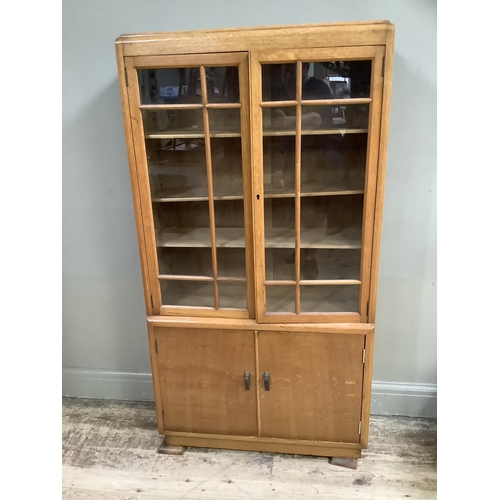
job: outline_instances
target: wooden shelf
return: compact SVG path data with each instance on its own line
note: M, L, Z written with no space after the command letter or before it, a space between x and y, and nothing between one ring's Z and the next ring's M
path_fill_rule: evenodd
M329 185L326 186L319 181L311 181L309 182L303 182L301 188L301 197L327 196L342 195L363 194L364 190L359 181L352 181ZM203 186L193 188L187 187L183 188L165 189L157 192L152 195L152 202L208 201L207 188ZM243 198L241 185L228 185L224 186L214 186L214 200L218 201L223 200L238 200ZM295 191L289 187L279 188L269 185L264 185L264 199L283 198L291 198L295 196Z
M361 249L361 228L346 228L338 231L323 228L301 229L301 248L334 249ZM191 248L210 247L210 228L167 228L157 235L157 247L187 247ZM283 228L268 228L265 233L265 248L295 248L295 235L293 229ZM245 237L243 228L216 228L217 247L226 248L245 248Z
M318 129L314 130L302 129L301 131L301 135L335 135L356 134L360 134L369 132L367 128L350 129L337 129ZM282 130L265 129L263 133L263 137L280 136L295 136L296 134L295 129L291 130Z
M145 132L145 138L148 139L204 139L205 135L204 130L197 127L192 129L186 129L162 131L155 131ZM237 131L232 132L230 131L210 131L210 138L220 138L241 137L241 132Z

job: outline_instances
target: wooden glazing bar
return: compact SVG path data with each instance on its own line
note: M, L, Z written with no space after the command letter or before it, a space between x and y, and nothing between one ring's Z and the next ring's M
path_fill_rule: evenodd
M145 139L194 139L198 138L201 139L205 138L205 132L199 132L171 131L173 132L155 132L145 133ZM241 137L241 133L237 132L216 132L211 135L212 138L226 138Z
M288 107L295 106L299 103L295 100L292 100L288 101L265 101L261 103L261 107L265 108L270 107Z
M213 277L202 276L180 275L161 275L162 274L158 275L158 280L186 281L197 281L210 282L215 281Z
M302 135L333 135L356 134L367 133L369 129L365 128L357 128L355 129L324 129L312 130L306 129L302 130ZM268 130L263 132L263 136L267 137L270 136L291 136L296 135L296 130Z
M240 103L207 103L206 107L209 109L238 109L242 107Z
M214 201L213 186L212 165L209 120L208 111L206 107L207 101L206 72L205 67L201 65L200 70L201 89L202 91L203 114L205 141L208 194L210 228L211 250L214 282L214 294L215 310L219 309L219 298L217 278L218 277L217 266L216 238L215 225L215 218Z
M296 284L295 280L266 280L265 282L264 280L264 285L269 285L284 286L288 285L288 286L292 285L296 285Z
M220 277L220 276L216 279L220 282L225 282L243 283L247 283L247 279L242 277Z
M300 278L300 228L301 180L301 108L300 103L302 99L302 61L297 61L296 88L297 96L296 119L295 157L295 245L295 310L296 314L300 314L300 288L299 284Z
M347 98L343 99L329 99L307 100L302 100L301 103L303 106L332 105L347 105L364 104L368 104L372 102L372 98Z
M142 104L138 107L142 110L152 110L156 111L163 110L182 110L199 109L203 109L203 104L197 104L195 103L191 104L188 103L184 104Z
M351 280L345 279L347 280L302 280L298 283L301 285L361 285L362 282L359 280Z

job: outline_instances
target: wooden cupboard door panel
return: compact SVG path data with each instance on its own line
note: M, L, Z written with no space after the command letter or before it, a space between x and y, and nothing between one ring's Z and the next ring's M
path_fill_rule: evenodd
M364 344L364 336L352 334L298 333L261 332L258 337L260 406L261 414L261 436L266 437L358 443L361 408L363 369L362 359ZM269 390L265 390L263 376L265 372L269 372Z
M246 331L184 329L174 328L162 329L156 328L158 370L165 429L175 431L240 435L256 435L257 429L254 333ZM250 388L246 391L244 377L245 371L250 371Z

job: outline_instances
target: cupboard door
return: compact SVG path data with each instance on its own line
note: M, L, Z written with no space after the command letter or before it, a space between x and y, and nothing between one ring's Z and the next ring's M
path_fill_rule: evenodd
M254 333L241 331L164 328L156 328L158 374L165 429L172 431L240 435L256 435L256 391ZM247 382L244 373L248 372Z
M251 67L254 109L253 135L256 166L255 191L258 311L259 320L279 322L295 321L350 322L366 321L371 261L382 95L382 64L383 48L373 47L306 49L261 52L252 56Z
M298 333L262 332L258 336L260 409L261 413L261 436L268 437L353 443L359 443L359 425L361 413L364 335L354 334ZM268 374L268 384L264 379Z
M251 207L246 192L250 193L249 164L248 62L246 53L186 56L157 56L128 58L129 87L139 185L142 204L154 314L198 315L248 318L253 311L253 253L251 227Z

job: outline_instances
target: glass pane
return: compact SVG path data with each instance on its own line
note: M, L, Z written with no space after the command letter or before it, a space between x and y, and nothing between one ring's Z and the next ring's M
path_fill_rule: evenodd
M243 200L226 200L214 202L215 214L215 228L217 244L217 248L245 248L244 212L243 209Z
M263 124L264 136L272 136L295 135L296 125L296 106L281 106L278 108L263 108Z
M268 64L262 65L262 97L263 101L275 101L296 100L296 63L290 63L288 64Z
M269 313L276 312L291 313L295 313L295 286L272 286L266 285L266 311Z
M325 134L338 134L342 135L350 133L354 130L358 133L367 131L368 126L369 104L362 104L360 105L310 106L302 106L302 134L307 135L313 132L320 131Z
M359 307L358 303L359 299L359 285L339 285L335 286L323 285L300 285L300 307L301 313L330 312L359 312Z
M364 190L367 143L367 133L359 134L331 135L303 135L301 143L301 196L362 194Z
M302 62L303 82L302 96L303 100L318 99L365 98L370 96L371 65L371 61L338 61L316 62Z
M336 249L314 249L304 248L301 252L301 260L300 264L301 274L301 280L339 280L343 279L350 280L360 280L360 274L361 251L357 249L342 250Z
M211 249L207 247L205 248L157 248L158 256L159 273L162 275L185 275L196 276L213 277Z
M206 68L207 84L207 97L209 103L239 103L239 90L238 67L214 67L212 68Z
M212 166L212 172L214 196L217 199L226 199L243 198L242 160L241 141L239 138L215 138L211 140Z
M265 197L289 197L294 196L295 190L295 137L265 137L263 144L264 174L264 189Z
M201 139L148 139L146 143L146 149L152 198L153 202L163 202L187 200L193 200L193 198L201 198L208 199L207 175L206 166L205 141Z
M311 257L314 249L361 249L361 235L363 211L363 195L348 195L342 196L307 197L301 199L301 224L300 248L308 250L301 252L301 260Z
M246 295L247 292L246 283L234 283L222 282L218 281L219 291L219 308L228 308L245 309L247 308Z
M218 271L218 277L227 277L246 278L246 267L245 248L231 248L217 247Z
M145 137L153 139L184 138L204 138L203 109L175 109L173 110L142 110Z
M153 205L153 212L157 246L169 248L186 248L193 247L202 248L211 246L209 213L207 201L189 201L180 203L158 203Z
M265 231L265 248L277 248L286 249L295 248L295 202L294 198L272 198L265 200L264 205Z
M177 306L214 307L214 287L213 282L179 281L161 280L162 304L164 305Z
M295 253L294 249L270 248L265 248L266 280L295 280Z
M209 109L208 113L209 115L210 135L211 137L224 136L222 137L240 136L241 132L240 115L240 109Z
M142 69L138 70L139 85L141 100L141 104L167 104L198 103L202 102L201 94L200 73L199 68L163 68L159 69Z

